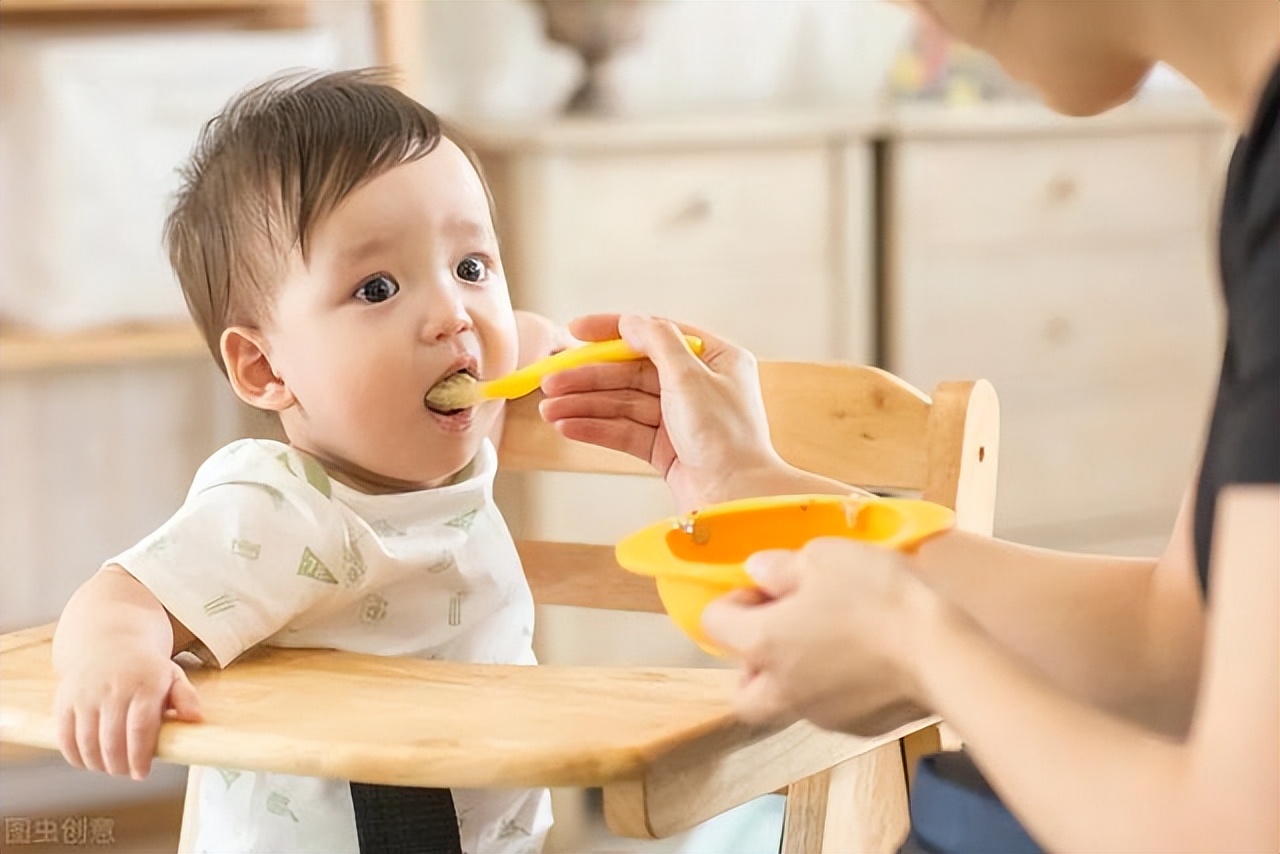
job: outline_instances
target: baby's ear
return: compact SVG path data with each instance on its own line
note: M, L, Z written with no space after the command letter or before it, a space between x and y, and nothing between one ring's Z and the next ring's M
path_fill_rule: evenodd
M249 405L259 409L279 412L289 408L295 403L295 399L282 378L274 370L262 344L261 334L258 330L238 326L227 328L222 334L220 342L221 353L232 388L239 398Z

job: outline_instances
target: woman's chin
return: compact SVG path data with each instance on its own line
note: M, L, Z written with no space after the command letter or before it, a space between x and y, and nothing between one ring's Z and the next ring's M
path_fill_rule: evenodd
M1091 85L1077 85L1073 87L1036 87L1043 102L1054 112L1070 117L1085 118L1100 115L1130 102L1138 93L1150 70L1150 65L1126 69L1125 73L1100 77Z

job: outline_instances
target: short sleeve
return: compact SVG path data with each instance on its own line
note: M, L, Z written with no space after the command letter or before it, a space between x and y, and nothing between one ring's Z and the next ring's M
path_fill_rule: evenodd
M1217 395L1201 467L1195 511L1195 542L1197 565L1203 586L1207 590L1217 496L1222 488L1235 483L1275 483L1280 480L1280 310L1280 69L1278 65L1269 80L1253 126L1237 147L1229 172L1221 224L1221 264L1227 307L1226 342Z
M304 480L286 477L258 483L241 481L217 484L192 494L180 510L157 531L113 560L148 588L164 607L206 646L220 666L226 666L243 652L287 627L295 619L344 596L344 566L350 553L340 506Z

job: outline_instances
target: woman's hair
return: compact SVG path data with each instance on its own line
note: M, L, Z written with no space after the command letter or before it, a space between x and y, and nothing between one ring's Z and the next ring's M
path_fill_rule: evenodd
M431 152L448 133L433 113L391 85L392 75L380 68L326 73L294 73L276 77L242 92L204 126L188 163L181 171L183 181L165 225L164 243L191 313L219 367L226 373L220 352L220 336L229 325L259 325L269 320L274 286L279 282L290 253L297 247L305 259L313 229L356 188L396 166L418 160ZM461 146L478 170L474 155Z

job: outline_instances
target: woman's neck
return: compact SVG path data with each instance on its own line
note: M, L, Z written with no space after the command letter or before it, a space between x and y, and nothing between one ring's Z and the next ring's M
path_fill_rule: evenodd
M1147 46L1152 58L1165 61L1194 83L1242 134L1248 130L1264 85L1276 63L1280 42L1280 14L1275 0L1169 0L1154 2L1138 3L1149 37Z

